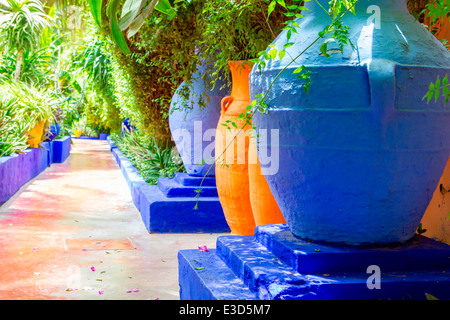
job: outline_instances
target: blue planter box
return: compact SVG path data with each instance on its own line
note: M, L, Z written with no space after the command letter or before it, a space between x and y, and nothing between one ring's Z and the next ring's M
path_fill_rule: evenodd
M110 147L111 153L115 147L116 149L117 147L115 143L112 139L111 136L108 136L106 139L106 140L108 143L108 144Z
M222 207L220 203L215 185L215 178L209 177L204 180L203 191L198 201L198 210L194 210L197 200L195 190L199 188L199 184L202 178L191 177L183 173L177 173L173 179L163 178L159 179L158 185L148 185L137 170L115 145L109 137L107 140L114 156L127 182L135 206L140 211L143 222L149 233L229 233L230 229L225 219Z
M54 140L52 141L52 145L53 163L61 163L65 162L68 157L69 157L71 148L71 136L67 136L60 139Z
M26 150L23 154L9 156L0 158L0 205L7 201L25 184L36 177L48 167L52 162L52 144L48 142L41 143L41 148L35 148Z

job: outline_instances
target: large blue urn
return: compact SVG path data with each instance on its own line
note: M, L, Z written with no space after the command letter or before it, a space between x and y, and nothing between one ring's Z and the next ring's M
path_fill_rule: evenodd
M320 39L308 48L331 19L316 1L306 2L305 18L298 20L301 32L292 35L293 46L289 47L283 60L270 60L260 73L256 65L250 76L251 99L267 90L279 72L299 53L306 51L280 75L267 94L268 114L254 114L253 122L259 130L279 131L279 141L260 138L258 143L267 145L271 152L280 152L278 172L261 164L271 190L293 234L298 237L314 241L358 245L383 245L408 241L413 237L436 188L450 154L450 105L445 106L444 98L428 103L423 99L431 82L450 73L450 53L429 31L408 13L406 0L360 0L355 7L356 15L349 13L343 18L343 23L350 27L350 37L356 49L347 46L343 51L329 43L328 50L332 56L327 58L319 49L325 39ZM298 78L292 71L303 65L311 72L311 82L308 94L304 89L306 82ZM285 31L273 43L279 51L287 41ZM322 7L328 8L328 0L318 0Z
M190 85L183 82L176 91L172 99L169 114L169 122L170 130L178 151L188 174L192 176L215 176L215 168L214 164L215 154L215 140L217 124L220 118L221 108L221 101L229 92L229 88L224 80L217 80L214 86L211 83L209 73L210 67L206 62L198 66L197 71L192 77L192 81Z

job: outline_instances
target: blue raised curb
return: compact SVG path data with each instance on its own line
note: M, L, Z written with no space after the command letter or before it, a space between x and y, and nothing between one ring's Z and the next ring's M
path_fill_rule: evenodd
M127 182L134 204L140 212L143 222L149 233L226 233L231 232L225 218L215 186L215 178L206 178L199 199L194 196L202 178L187 177L184 173L177 173L173 179L164 178L158 179L158 185L148 185L127 157L117 147L109 136L107 140L111 150ZM198 204L198 210L193 209Z
M51 142L53 158L53 163L64 163L70 155L71 147L71 143L72 141L70 136L67 136L60 139L56 139Z
M108 136L106 139L110 148L111 152L114 148L117 148L117 145L116 144L111 137L112 136Z
M51 145L48 141L41 143L41 148L34 148L25 150L24 153L0 158L0 205L6 202L24 185L36 177L48 167L51 165L51 153L50 155Z
M140 189L147 184L135 167L132 164L127 157L123 155L121 151L117 148L113 148L112 152L120 168L129 188L132 198L133 202L138 210L141 210L140 201Z
M344 246L309 243L288 235L289 231L286 225L257 226L254 236L222 236L217 238L217 248L207 255L199 250L183 250L178 253L179 267L184 269L179 276L180 292L181 298L187 300L202 300L207 291L211 299L222 299L221 295L211 288L216 282L223 283L228 278L231 271L240 282L248 288L258 300L338 300L407 299L419 300L426 299L426 292L442 300L450 299L450 246L429 239L418 235L413 242L388 248L360 248ZM367 284L371 273L367 274L368 267L375 265L381 269L380 289L369 289ZM201 264L202 270L210 270L207 274L193 267ZM228 294L233 296L233 288L224 287ZM234 299L239 299L239 289L234 292Z

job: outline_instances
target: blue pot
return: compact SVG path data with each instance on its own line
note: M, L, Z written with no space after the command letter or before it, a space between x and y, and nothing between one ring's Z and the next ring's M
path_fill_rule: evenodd
M199 66L197 71L192 78L192 86L188 86L184 81L176 91L172 99L170 108L169 123L170 129L177 148L187 172L191 176L215 176L215 168L214 164L215 150L215 135L221 111L221 100L230 93L228 86L223 87L225 82L218 80L213 89L209 86L207 81L202 78L209 67L205 64Z
M131 124L131 120L127 118L123 122L122 120L121 127L121 136L123 137L125 133L128 133L133 131L136 130L136 127Z
M357 50L346 47L342 53L332 46L328 48L334 54L329 59L320 54L321 39L302 55L276 80L266 99L269 106L268 114L254 116L253 122L258 129L279 130L279 142L260 139L259 143L267 146L273 152L279 152L280 158L277 172L262 163L262 168L272 192L293 234L305 239L354 245L369 244L385 244L408 241L413 237L440 179L450 154L450 106L446 106L442 98L429 104L423 99L431 82L450 73L450 54L440 42L408 13L406 0L360 0L356 7L356 16L348 13L342 21L350 27L351 39ZM256 66L250 77L251 98L267 90L274 77L290 62L289 55L295 57L312 43L330 19L314 0L305 5L312 10L303 12L306 18L297 20L302 30L289 41L297 43L288 49L285 60L270 61L260 74ZM312 73L309 93L304 92L305 81L292 72L302 64ZM280 51L286 42L286 34L282 33L273 44ZM329 0L319 0L325 8Z
M45 140L53 141L60 133L60 127L59 123L55 122L49 126L49 130L47 134L47 139Z

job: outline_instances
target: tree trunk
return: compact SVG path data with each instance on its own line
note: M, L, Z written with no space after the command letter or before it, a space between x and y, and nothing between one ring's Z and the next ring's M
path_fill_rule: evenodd
M21 77L22 66L23 60L23 49L22 49L18 51L16 58L16 65L14 78L15 82L19 82Z

